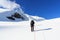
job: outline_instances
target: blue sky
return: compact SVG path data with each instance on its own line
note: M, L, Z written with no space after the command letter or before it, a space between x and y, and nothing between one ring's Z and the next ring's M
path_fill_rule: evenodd
M46 18L47 19L57 18L60 17L60 0L16 0L17 3L20 4L24 12L30 15L34 15Z

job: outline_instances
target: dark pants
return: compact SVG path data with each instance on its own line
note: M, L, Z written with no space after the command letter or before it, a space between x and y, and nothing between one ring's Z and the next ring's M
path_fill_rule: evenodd
M34 27L35 26L31 27L31 31L34 31Z

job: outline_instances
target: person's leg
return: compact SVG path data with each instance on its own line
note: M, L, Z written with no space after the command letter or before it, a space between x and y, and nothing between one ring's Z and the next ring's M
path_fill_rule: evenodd
M31 27L31 31L34 31L34 27Z
M31 26L31 30L32 32L32 28Z

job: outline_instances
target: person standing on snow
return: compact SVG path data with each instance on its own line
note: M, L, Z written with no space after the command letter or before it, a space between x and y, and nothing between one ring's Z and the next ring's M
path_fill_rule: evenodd
M32 33L34 30L34 24L35 24L34 20L31 20L31 24L30 22L31 28Z

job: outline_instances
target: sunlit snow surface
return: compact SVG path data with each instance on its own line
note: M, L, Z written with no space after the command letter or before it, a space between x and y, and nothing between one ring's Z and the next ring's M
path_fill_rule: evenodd
M44 18L36 16L32 16L24 13L19 4L15 3L16 2L12 2L9 0L0 0L0 40L60 40L60 31L59 33L60 29L60 18L56 18L48 20L47 20ZM8 16L10 16L15 13L16 12L17 12L23 16L27 21L23 20L25 21L21 21L16 19L16 21L12 21L6 18ZM31 30L30 25L30 21L33 20L35 21L35 27L34 25L35 31L33 32L31 32L30 28ZM7 5L8 5L8 6L7 7ZM1 9L1 7L2 7L2 8ZM28 19L30 20L27 20ZM18 22L17 23L17 21L18 21ZM51 29L48 29L49 28ZM46 31L46 29L47 29L47 30Z
M30 31L30 21L18 22L13 23L15 22L9 22L3 23L5 22L0 22L0 40L35 40L33 39L38 40L60 40L59 36L60 38L60 31L59 33L60 29L60 26L59 28L60 24L60 18L54 18L56 19L46 20L38 22L35 21L35 31L33 32ZM48 28L53 28L49 30L44 30L42 29L47 29ZM40 31L37 31L38 30Z

